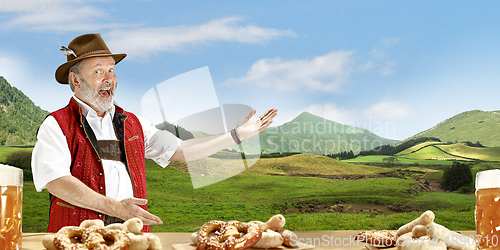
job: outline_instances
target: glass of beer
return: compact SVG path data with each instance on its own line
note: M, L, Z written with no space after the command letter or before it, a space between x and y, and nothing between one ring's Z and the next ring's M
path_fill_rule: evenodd
M0 250L22 250L22 228L21 224L22 220L22 199L23 177L23 173L21 169L0 164Z
M476 176L476 200L475 215L477 236L479 249L500 249L500 170L496 169L486 171L478 172Z

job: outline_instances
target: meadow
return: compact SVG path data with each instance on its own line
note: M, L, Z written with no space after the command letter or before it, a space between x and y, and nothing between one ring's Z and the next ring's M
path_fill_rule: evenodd
M201 188L193 189L189 173L182 171L183 167L176 163L164 169L149 159L146 164L149 211L163 219L164 224L152 227L153 232L193 232L206 222L213 219L246 221L255 220L266 220L273 215L279 213L284 214L287 220L286 228L292 230L355 230L378 229L395 229L420 215L424 211L431 208L436 214L436 222L456 230L475 230L474 211L475 196L455 193L443 193L432 191L419 191L413 187L421 184L412 177L386 177L351 179L338 179L285 175L256 174L250 169L218 183ZM44 191L40 193L35 192L32 182L25 182L23 208L23 232L44 232L48 221L48 193ZM329 167L333 169L344 168L371 168L371 166L346 163L320 156L324 170ZM290 164L319 157L305 154L296 156L294 160L284 158L280 159ZM255 169L265 168L266 163L276 163L277 159L260 159ZM387 206L393 206L412 209L406 212L398 212L383 208ZM373 167L374 173L385 168ZM340 207L344 207L343 212L336 211ZM287 168L284 163L280 168Z

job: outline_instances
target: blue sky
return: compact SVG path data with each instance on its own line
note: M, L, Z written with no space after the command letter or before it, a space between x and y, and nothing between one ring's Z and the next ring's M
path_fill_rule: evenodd
M141 115L141 97L149 90L165 80L208 65L219 103L247 104L261 113L270 108L278 108L275 126L287 121L305 111L342 123L366 128L384 137L401 140L427 129L448 118L461 112L478 109L487 111L498 110L500 50L499 1L125 1L76 1L40 0L35 12L35 1L22 1L31 3L31 10L8 9L10 1L0 0L0 18L0 74L30 97L41 108L52 111L66 105L72 93L68 87L58 84L54 78L55 69L66 60L59 47L67 44L76 36L87 33L100 33L113 53L127 53L128 57L117 65L118 86L116 101L124 108Z

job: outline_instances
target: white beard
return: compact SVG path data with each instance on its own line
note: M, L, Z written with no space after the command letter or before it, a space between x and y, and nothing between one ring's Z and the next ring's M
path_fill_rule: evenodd
M80 78L82 84L81 85L80 89L82 97L84 100L86 102L94 109L99 112L105 112L110 109L113 104L113 99L115 91L115 89L111 83L109 84L103 84L99 86L100 87L95 90L91 89L89 85L82 79ZM109 98L104 99L100 98L98 93L100 89L106 88L110 87L112 88L109 90L110 94Z

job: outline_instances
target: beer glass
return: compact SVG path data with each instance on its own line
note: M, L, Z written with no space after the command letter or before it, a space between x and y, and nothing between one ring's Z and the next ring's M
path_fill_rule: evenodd
M23 173L21 169L5 165L0 164L0 250L22 250L22 232L21 228L22 216L22 200L23 178Z
M476 200L475 215L477 236L479 247L479 249L500 249L500 170L496 169L495 170L491 170L479 172L476 175Z

